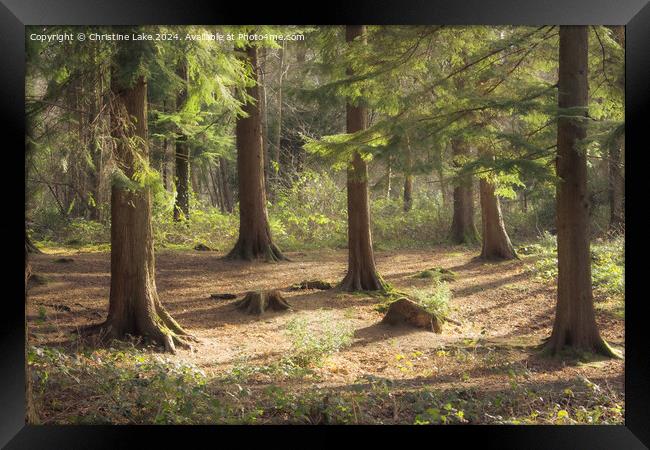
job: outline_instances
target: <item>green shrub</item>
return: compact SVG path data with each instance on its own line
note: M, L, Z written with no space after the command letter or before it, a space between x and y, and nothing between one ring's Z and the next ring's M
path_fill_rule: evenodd
M452 294L446 282L439 282L433 287L426 289L410 289L410 298L436 317L443 319L448 316L450 308L449 304Z
M624 276L625 270L624 237L618 237L612 240L598 239L591 244L591 261L592 285L595 293L610 297L622 297L624 293ZM537 242L521 247L518 252L523 255L532 255L538 258L528 269L539 278L546 281L557 279L557 245L555 236L545 233Z
M353 337L353 330L351 326L347 325L337 318L327 316L316 323L308 323L305 319L300 317L292 319L287 325L287 333L291 340L292 347L289 359L292 363L300 367L316 366L321 364L326 357L351 344Z

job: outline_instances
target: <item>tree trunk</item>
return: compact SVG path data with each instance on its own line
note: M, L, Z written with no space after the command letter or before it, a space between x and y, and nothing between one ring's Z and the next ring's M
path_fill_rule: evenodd
M174 220L178 221L189 218L189 173L190 169L189 158L189 146L183 136L176 141L175 156L175 172L176 189L177 193L175 201L174 214Z
M210 166L206 169L210 179L211 183L209 183L211 188L209 190L211 194L212 205L219 208L221 212L225 211L222 194L221 195L219 176L218 172L215 173L215 166Z
M228 162L225 158L221 157L219 161L219 166L221 186L221 190L223 197L224 206L225 210L229 213L233 213L233 200L232 191L230 187L228 175Z
M411 211L412 206L412 202L413 180L413 176L410 174L405 174L404 184L403 201L403 208L405 212Z
M554 355L566 348L576 351L601 353L611 356L617 356L600 335L595 319L592 290L589 224L588 218L587 163L586 154L577 147L578 142L586 137L585 123L580 118L560 117L558 123L556 170L560 180L557 186L557 217L558 273L557 306L553 330L545 349ZM558 100L559 108L586 107L588 103L588 28L584 26L560 26L560 36Z
M111 189L111 278L108 317L104 323L90 328L86 331L99 330L101 334L111 338L120 338L127 334L135 336L143 336L164 345L167 351L175 352L175 345L188 346L187 341L192 339L165 310L158 297L155 281L155 262L151 218L151 189L146 185L135 189L116 178ZM145 79L141 77L131 86L124 86L114 79L111 85L114 97L111 129L116 142L115 149L116 163L126 178L133 180L137 158L148 160L147 114L146 110L147 86Z
M355 152L347 173L347 201L348 223L348 271L340 285L341 289L348 291L373 290L385 290L384 282L376 271L370 226L370 214L368 192L368 175L367 164L358 152ZM346 123L347 133L354 133L367 128L367 110L365 106L353 106L349 102L346 106ZM346 41L350 42L360 35L365 41L365 26L348 26L346 28ZM347 70L350 75L351 70Z
M386 199L389 200L391 199L392 181L392 159L390 155L387 157L386 168Z
M503 259L515 259L517 256L506 231L501 210L499 199L495 194L495 186L487 180L481 178L480 183L480 194L482 225L482 249L480 258L488 260Z
M271 187L271 169L269 149L268 120L268 104L266 84L266 77L268 48L259 48L260 58L260 67L259 74L260 84L259 88L260 92L260 100L261 120L264 166L265 188L268 200L273 202L274 193Z
M102 149L98 142L98 135L97 131L101 122L100 117L102 108L101 83L101 73L98 69L98 84L93 85L91 98L89 104L88 116L89 120L88 125L88 142L89 150L92 161L92 166L88 172L89 186L93 201L88 205L89 209L89 216L91 220L101 221L100 198L100 185L102 169ZM97 58L96 49L94 57Z
M411 211L412 206L413 183L412 166L412 158L410 142L408 135L406 137L405 162L405 173L403 199L403 208L405 212Z
M478 241L477 230L474 221L474 213L473 196L472 179L471 175L466 175L458 178L453 193L453 203L454 209L451 230L451 238L454 243L461 244L474 243ZM470 151L468 144L459 139L454 139L452 142L452 152L455 165L460 166L458 159L468 156Z
M239 259L250 260L263 258L268 261L275 261L287 259L272 241L266 206L263 148L262 143L259 96L259 88L257 84L247 89L247 93L254 99L254 103L248 103L243 108L248 117L238 117L236 125L237 163L239 190L240 217L239 236L237 243L227 256L228 259ZM257 80L257 48L248 46L246 50L248 61L252 66L255 79Z
M175 174L176 192L177 192L173 214L174 220L189 219L189 194L190 152L186 136L182 135L176 140L175 155ZM188 82L187 61L183 60L178 67L177 74L184 82L182 87L177 96L176 105L177 111L180 111L184 106L186 102L188 94Z
M608 191L610 210L610 221L609 226L610 232L619 233L623 231L625 222L624 211L625 184L624 183L624 159L623 155L624 149L624 136L623 134L618 142L610 146L609 150L608 173L609 182Z
M279 50L279 54L280 60L279 67L278 90L277 96L278 106L276 117L277 124L274 160L276 164L274 172L275 174L276 183L279 184L281 175L281 159L282 137L282 132L283 92L282 88L283 84L285 55L284 40L281 48Z

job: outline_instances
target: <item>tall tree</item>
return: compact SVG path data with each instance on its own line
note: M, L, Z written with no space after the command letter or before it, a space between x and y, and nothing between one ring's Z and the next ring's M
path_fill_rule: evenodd
M586 152L579 147L580 141L586 138L585 120L588 104L588 30L587 26L560 26L558 104L562 111L571 111L570 115L565 113L558 118L556 168L559 179L556 192L557 210L558 280L556 314L552 333L546 345L546 350L554 354L566 348L578 351L594 352L612 356L617 356L600 335L595 319L592 290L587 175L587 165Z
M173 214L174 220L178 221L182 218L189 218L190 211L189 210L190 150L187 135L182 134L176 139L175 148L175 172L176 196ZM176 107L180 112L188 98L188 70L186 57L182 56L177 71L177 75L181 79L182 83L176 99Z
M111 118L111 133L115 143L115 162L117 167L111 190L111 275L108 317L105 322L89 328L86 332L97 331L113 338L120 338L125 335L144 336L165 346L168 351L175 352L175 345L187 346L192 337L181 328L165 309L158 296L155 281L155 263L151 217L151 192L146 180L148 165L147 96L147 80L140 70L132 68L145 65L154 51L145 43L139 45L128 43L119 45L115 56L110 88L112 93Z
M287 259L272 240L267 211L264 174L264 154L262 141L259 86L257 82L258 76L257 47L246 44L245 55L252 68L254 83L246 89L252 100L242 107L246 115L237 118L236 125L237 166L239 189L240 221L238 241L227 256L228 259L239 259L250 260L263 258L268 261L278 261Z
M453 242L458 244L473 243L478 242L477 230L474 221L474 206L472 180L471 174L462 174L457 177L453 193L453 216L451 228L451 237ZM466 141L460 138L454 138L451 143L454 162L457 167L461 165L461 159L468 157L470 153L470 148Z
M371 290L383 290L385 287L382 279L376 271L370 226L370 213L368 191L368 171L367 164L359 152L355 151L347 172L347 201L348 223L348 266L347 273L340 285L342 289L348 291ZM368 124L368 112L366 107L360 104L354 105L349 102L346 105L346 133L354 133L366 129ZM346 27L346 41L351 42L359 37L365 44L365 26L350 26ZM352 70L348 68L348 75L353 75Z

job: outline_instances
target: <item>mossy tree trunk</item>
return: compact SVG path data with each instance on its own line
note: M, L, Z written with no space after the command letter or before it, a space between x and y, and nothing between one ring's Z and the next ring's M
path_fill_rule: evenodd
M358 152L354 152L352 160L347 172L347 202L348 224L348 265L347 274L341 282L340 289L348 291L373 290L381 290L385 288L383 281L376 271L370 226L370 213L368 193L368 173L367 164ZM349 103L346 106L346 127L347 133L354 133L367 128L367 107L360 105L353 105ZM346 41L350 42L359 37L365 38L365 26L346 26Z
M454 243L461 244L476 243L478 240L478 233L474 221L474 208L472 179L471 175L464 175L457 178L453 193L453 216L451 228L451 238ZM452 139L452 153L455 165L460 167L462 159L468 157L470 153L470 149L467 143L459 138Z
M228 259L240 259L247 260L264 259L271 262L287 259L272 240L267 211L264 174L264 155L262 142L259 87L257 83L247 89L247 93L254 99L254 103L247 103L243 108L248 117L239 117L236 124L237 164L239 191L240 217L239 235L237 243L227 256ZM247 46L246 51L246 60L252 65L255 81L258 77L257 47Z
M585 121L580 117L559 117L558 122L556 170L560 180L557 186L557 215L558 275L557 304L553 330L545 349L554 355L566 348L574 351L599 353L611 356L615 354L600 335L595 319L592 290L589 221L589 208L587 182L587 163L586 154L578 148L578 142L586 137ZM586 108L588 104L588 26L560 26L560 37L558 102L560 108Z
M175 345L188 346L188 341L193 340L166 311L158 297L155 281L155 263L151 217L151 195L149 186L123 186L124 182L114 181L111 190L111 275L108 317L104 323L89 328L86 332L99 330L101 335L111 338L121 338L127 335L142 336L161 344L169 351L175 352ZM111 129L116 143L115 150L115 163L126 178L133 180L138 160L148 160L147 114L147 83L141 76L131 85L123 85L114 78L111 84L113 99L111 119Z

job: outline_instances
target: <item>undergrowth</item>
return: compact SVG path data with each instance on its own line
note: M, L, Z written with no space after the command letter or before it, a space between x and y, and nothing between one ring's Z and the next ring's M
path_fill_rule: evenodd
M208 376L201 368L122 343L111 348L70 352L55 348L29 347L28 361L33 387L34 403L39 413L40 424L260 424L268 423L323 424L572 424L623 424L624 416L622 394L580 376L557 386L535 385L528 382L529 371L508 365L509 387L494 391L483 391L469 386L442 390L423 385L399 388L389 379L363 378L343 389L331 389L313 386L308 389L289 388L274 384L240 384L239 380Z

